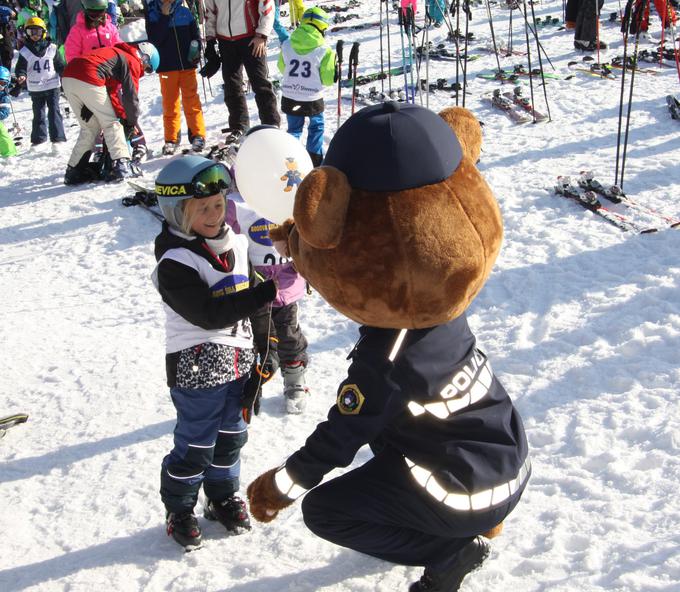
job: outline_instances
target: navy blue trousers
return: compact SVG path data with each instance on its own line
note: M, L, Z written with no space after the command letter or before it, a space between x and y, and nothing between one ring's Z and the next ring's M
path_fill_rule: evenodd
M484 533L503 521L519 500L521 491L514 495L506 503L488 510L463 512L455 511L436 500L413 479L402 456L390 450L381 453L360 467L309 491L303 499L302 508L305 525L318 536L336 544L401 565L434 566L444 564L477 535Z
M174 432L174 447L162 462L160 494L163 502L169 512L182 512L190 510L195 506L201 484L207 498L218 502L223 500L239 490L240 464L240 451L247 441L247 425L241 415L241 395L247 376L213 388L195 389L172 387L170 392L177 412L177 422Z
M59 104L60 88L36 92L30 92L33 110L33 117L31 139L31 144L39 144L45 142L48 137L48 128L49 130L49 139L53 142L60 142L66 140L64 129L62 116ZM47 120L45 116L45 108L47 108Z

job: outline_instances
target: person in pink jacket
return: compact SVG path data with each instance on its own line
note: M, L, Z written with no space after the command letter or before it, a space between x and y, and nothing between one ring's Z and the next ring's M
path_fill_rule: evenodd
M69 62L76 57L80 57L96 48L105 47L111 47L122 41L117 28L106 11L107 0L86 0L82 3L85 9L76 16L76 22L71 28L64 44L66 61Z

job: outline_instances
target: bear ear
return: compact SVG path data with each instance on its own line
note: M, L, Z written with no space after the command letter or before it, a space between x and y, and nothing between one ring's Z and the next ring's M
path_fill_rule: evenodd
M315 248L324 249L330 249L335 247L339 244L345 225L345 220L351 192L351 187L345 174L332 166L323 166L312 169L304 179L296 191L293 215L297 230L303 240Z
M455 132L463 151L464 155L470 158L474 164L479 160L481 150L482 138L482 134L481 125L471 111L461 107L450 107L442 110L439 114Z

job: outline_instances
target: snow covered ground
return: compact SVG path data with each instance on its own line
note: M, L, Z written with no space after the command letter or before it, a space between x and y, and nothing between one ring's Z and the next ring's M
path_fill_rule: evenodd
M573 49L571 32L540 29L541 41L562 78L547 85L552 123L518 126L480 99L500 84L474 77L496 66L491 53L469 64L467 104L485 124L485 144L480 166L497 195L506 225L504 248L488 284L469 310L471 326L525 420L535 472L522 502L506 522L505 533L493 542L492 558L461 587L465 592L679 591L680 587L680 404L680 231L667 230L648 235L627 234L551 191L556 176L593 168L603 183L614 179L620 83L579 73L567 81L567 61L581 58ZM88 591L97 590L276 592L364 592L405 590L422 570L396 566L323 542L304 529L298 504L283 512L277 521L237 538L224 537L217 525L203 521L206 544L203 550L186 555L164 532L162 505L158 493L160 460L171 447L174 412L164 381L163 320L159 298L148 279L154 265L152 245L159 223L142 209L122 207L126 184L65 188L61 181L77 128L68 126L66 151L53 155L48 146L0 163L0 359L5 360L0 378L0 416L24 410L31 415L28 424L11 429L0 443L0 518L4 542L0 560L0 590ZM262 413L254 420L243 456L243 485L293 452L325 415L347 368L345 357L357 336L356 327L313 294L302 305L302 322L314 358L308 374L314 397L305 416L285 415L279 378L266 387ZM639 202L680 217L680 121L671 121L663 97L679 88L675 69L654 67L655 74L636 75L624 189ZM150 145L158 150L162 144L161 103L156 78L142 79L143 124ZM329 42L361 40L360 73L380 69L379 31L375 28L329 35ZM205 111L213 141L227 122L217 75ZM620 33L603 24L608 59L621 53ZM471 28L479 38L490 36L484 8L475 7ZM335 88L328 91L327 141L336 128ZM18 118L30 128L30 99L25 95L14 102ZM455 76L453 64L432 61L430 79ZM547 0L536 6L537 16L560 16L562 4ZM509 12L493 9L497 36L507 37ZM365 22L377 20L377 4L366 0L358 11ZM396 21L392 20L392 62L402 59ZM143 166L150 181L168 158L155 158ZM431 109L454 103L448 92L431 96ZM515 13L514 32L516 47L525 34ZM272 41L269 60L273 72L277 49ZM618 3L607 1L603 15L618 9ZM653 17L651 31L659 37L659 22ZM502 61L509 65L526 60L516 56ZM362 449L355 462L362 463L369 453ZM446 35L442 27L430 39Z

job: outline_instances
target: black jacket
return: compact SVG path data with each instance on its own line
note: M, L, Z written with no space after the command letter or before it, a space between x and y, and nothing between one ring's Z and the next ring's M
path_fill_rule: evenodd
M305 488L314 487L331 468L349 466L360 447L369 443L375 453L388 446L416 464L433 472L439 482L450 492L471 494L491 488L515 478L527 457L528 448L522 422L505 390L492 373L484 355L476 349L475 340L463 315L446 324L427 329L409 330L393 363L388 359L399 330L360 327L360 339L350 355L352 361L347 377L339 387L337 404L329 412L327 421L320 423L301 449L288 458L286 468L292 479ZM466 405L470 391L476 401ZM451 401L453 412L441 406ZM427 411L427 404L441 416Z

